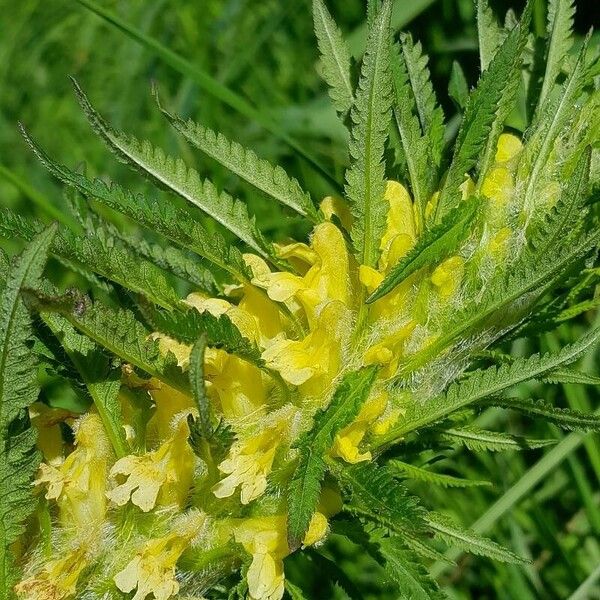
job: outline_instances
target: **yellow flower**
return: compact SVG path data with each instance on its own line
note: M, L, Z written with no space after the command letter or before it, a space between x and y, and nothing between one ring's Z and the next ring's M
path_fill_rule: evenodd
M57 467L46 464L40 465L40 474L34 484L47 484L46 499L57 501L60 511L60 519L65 526L74 528L83 527L87 528L102 521L105 515L106 507L105 493L108 462L111 457L111 449L99 416L90 412L75 423L75 450Z
M513 177L510 171L504 167L494 167L486 176L483 182L482 189L483 195L502 204L509 202L514 192L514 188Z
M43 454L44 459L49 465L58 466L64 459L65 444L64 444L60 427L60 423L66 421L74 416L72 412L57 408L52 408L41 402L36 402L29 407L29 413L32 424L37 431L37 446Z
M228 475L212 488L214 495L218 498L231 497L239 486L240 489L240 502L245 505L263 494L267 486L267 477L270 473L277 448L281 442L286 426L285 421L281 420L278 424L244 440L238 440L232 446L228 456L219 466L219 470Z
M259 414L266 404L268 386L265 375L259 368L240 358L230 355L223 350L207 348L205 355L205 375L208 395L213 399L225 417L230 420L238 419L250 414Z
M173 427L181 413L188 413L194 405L192 399L188 396L169 386L157 380L153 380L155 383L154 389L149 392L155 404L155 411L147 425L148 437L155 436L157 440L162 441L169 439L173 433Z
M511 161L514 158L521 152L523 146L521 140L517 137L511 134L502 133L499 137L497 145L497 149L495 157L495 161L498 163L503 163Z
M282 336L266 348L262 355L268 366L280 373L284 380L293 385L300 386L311 380L314 384L312 388L323 391L329 386L338 373L341 363L341 351L350 321L349 312L341 302L330 302L324 307L319 315L314 329L303 340L289 340ZM309 388L305 388L305 392L310 392Z
M200 512L192 515L186 515L184 524L181 530L160 538L153 539L145 543L132 560L114 578L117 588L124 593L136 592L131 600L145 600L149 595L155 600L166 600L178 594L179 590L179 584L176 578L176 564L182 554L198 534L205 523L205 517Z
M456 290L461 282L462 276L464 269L464 259L458 256L454 256L447 259L435 268L431 276L431 281L438 289L439 293L442 298L449 298Z
M311 329L323 305L332 301L338 301L346 306L350 306L351 302L349 255L343 235L333 223L325 222L315 226L310 246L314 253L314 263L303 276L285 272L263 273L256 283L266 288L269 298L278 302L288 303L296 301L303 307Z
M383 378L389 377L395 373L400 359L402 355L402 349L405 342L414 330L416 325L416 321L410 320L398 329L387 335L382 339L368 348L364 355L363 360L365 365L378 364L387 366L380 374Z
M106 494L109 499L119 506L125 505L129 500L143 511L148 512L158 503L162 505L183 505L189 491L195 463L194 455L188 443L189 431L186 419L187 414L183 413L179 417L175 429L175 433L155 451L147 453L141 456L129 455L118 460L110 471L110 478L126 478L123 482L117 485Z
M290 552L287 542L287 518L283 515L250 518L242 521L234 530L235 541L241 544L247 552L252 555L252 561L247 574L249 596L251 600L280 600L283 596L285 578L283 568L283 560ZM316 512L313 516L303 542L304 546L316 543L324 537L327 531L327 520L324 514Z
M320 209L327 220L331 221L334 215L338 218L346 230L350 231L352 224L352 216L349 207L342 199L337 197L327 196L320 202Z
M391 410L384 419L384 414L388 405L388 392L381 392L364 404L355 420L336 435L331 451L332 456L341 458L347 462L354 464L372 459L371 451L361 452L359 446L368 431L381 435L387 431L395 422L401 413L397 410Z
M77 583L81 573L89 563L85 546L79 545L60 558L47 562L39 573L22 581L15 586L15 592L26 600L61 600L75 596Z

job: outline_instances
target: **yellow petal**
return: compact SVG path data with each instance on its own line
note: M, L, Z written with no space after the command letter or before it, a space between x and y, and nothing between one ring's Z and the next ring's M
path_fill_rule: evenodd
M464 259L458 256L454 256L441 263L433 272L431 276L432 283L437 287L440 294L444 299L453 294L460 284L462 279L462 275L464 270Z
M514 190L513 177L509 170L503 167L493 167L486 176L482 185L482 192L484 196L502 203L508 202L512 197Z
M499 137L495 159L498 163L508 162L517 156L521 151L523 146L521 140L517 137L511 134L502 133Z
M320 205L321 210L327 220L331 221L333 214L337 217L347 231L350 231L352 224L352 215L346 203L341 199L336 197L328 196L323 199Z

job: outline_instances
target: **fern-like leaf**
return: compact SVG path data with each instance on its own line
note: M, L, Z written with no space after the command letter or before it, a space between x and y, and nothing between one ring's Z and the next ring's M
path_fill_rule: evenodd
M486 143L496 117L498 108L504 96L506 82L511 80L519 71L524 47L527 39L527 29L525 24L519 24L510 33L490 63L488 69L484 71L477 87L470 97L460 127L451 164L448 170L445 182L441 190L435 213L435 220L439 221L447 212L457 204L461 193L460 187L466 174L475 166Z
M355 218L351 232L352 238L360 263L367 265L374 265L378 257L379 242L384 232L387 207L384 199L385 185L385 167L383 161L384 149L389 125L392 87L388 52L390 37L389 25L391 9L391 0L385 0L369 35L355 102L351 112L353 124L352 137L350 144L351 165L346 174L346 192Z
M159 108L174 128L184 136L192 145L259 190L314 222L318 221L318 214L309 195L303 191L296 179L289 177L281 167L273 166L269 161L259 158L252 150L245 148L237 142L229 140L225 136L199 124L190 119L185 120L166 111L159 103ZM156 92L156 98L158 103L158 96Z
M402 34L401 39L401 46L408 77L415 101L417 114L423 134L427 141L434 164L439 166L443 147L444 131L444 114L437 101L436 95L432 85L428 66L429 58L424 53L420 42L414 43L410 34Z
M11 546L24 531L24 523L35 507L31 483L40 461L40 456L35 447L36 437L35 431L30 426L26 408L37 400L39 391L36 379L37 366L28 344L31 334L31 324L29 315L20 295L22 289L36 284L43 270L55 230L53 225L36 236L6 274L6 282L0 298L0 598L10 598L12 587L17 577L17 568L13 561Z
M312 428L301 437L296 444L299 451L298 463L289 486L288 507L288 542L291 548L298 548L306 532L318 501L322 478L326 472L325 454L332 445L336 433L349 424L355 418L368 395L376 375L376 369L371 367L345 375L339 385L328 407L316 414Z
M461 478L431 471L431 470L406 463L396 459L393 459L386 464L393 470L397 470L398 474L406 478L441 486L445 488L462 488L482 486L490 486L491 482L472 479Z
M469 426L469 427L454 428L444 429L440 434L441 438L452 443L463 445L470 450L476 452L498 452L540 448L555 444L556 440L535 439L531 439L500 432L491 431Z
M112 129L95 110L78 84L74 81L75 89L79 100L93 128L104 140L117 157L150 178L161 187L178 195L199 208L235 235L260 255L268 259L273 257L270 247L257 228L254 220L249 217L246 205L239 200L233 198L224 192L219 192L209 180L202 180L195 170L187 167L183 161L166 155L162 150L145 141L141 142L133 137Z
M225 241L220 234L206 230L202 224L203 214L196 208L190 205L186 211L178 209L174 205L141 195L136 195L114 183L108 184L100 179L91 180L83 175L53 161L22 127L22 132L28 144L44 165L54 177L66 184L73 187L85 196L99 201L112 209L122 213L147 229L157 232L173 242L198 254L241 281L248 280L251 274L238 249Z
M513 398L496 398L485 402L486 405L490 405L517 411L534 418L541 418L554 424L563 429L569 430L600 431L600 416L571 409L556 407L541 400Z
M344 509L353 514L391 530L402 536L413 536L422 531L425 525L425 511L419 503L417 498L409 494L408 489L395 478L393 470L386 466L377 467L373 464L358 464L336 469L335 473L345 491L347 498L344 505Z
M129 309L114 309L97 300L92 303L85 297L77 293L71 293L61 296L45 294L39 290L28 290L27 302L40 313L57 313L64 317L75 329L126 362L159 379L182 392L189 393L189 382L177 364L176 358L170 351L165 355L160 353L158 341L152 340L152 333Z
M428 573L421 560L407 546L401 538L395 537L382 537L375 542L378 547L387 574L396 585L398 589L400 600L442 600L446 597L440 590L436 582Z
M354 99L354 92L351 77L351 58L350 51L337 25L327 9L323 0L313 0L313 13L314 29L321 57L321 75L329 87L329 94L335 108L340 115L345 116L352 106Z
M595 345L600 337L600 328L591 331L571 345L566 346L556 353L549 353L542 355L534 355L528 358L520 358L511 363L476 371L460 382L452 384L446 393L430 400L423 405L417 402L409 405L400 426L379 439L394 438L436 422L455 411L491 396L496 396L504 390L524 381L538 378L563 366L574 362Z
M484 556L500 562L518 564L523 564L528 562L528 561L489 539L481 536L472 531L454 525L451 520L444 515L436 513L429 513L427 517L427 521L438 537L450 545L455 545L466 551L480 556Z

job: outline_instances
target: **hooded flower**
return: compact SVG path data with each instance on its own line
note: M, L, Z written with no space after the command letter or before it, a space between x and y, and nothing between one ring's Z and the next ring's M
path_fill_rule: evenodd
M195 457L188 443L189 429L186 419L187 413L183 412L176 421L173 435L156 450L139 456L129 455L117 460L110 472L110 477L116 480L125 479L106 494L108 498L118 506L123 506L129 501L147 513L158 503L162 505L184 505L191 483L195 461Z
M136 592L131 600L145 600L149 595L155 600L166 600L177 595L179 591L179 584L176 578L176 564L182 554L201 530L205 522L205 516L200 513L194 513L185 516L183 523L175 527L178 530L163 537L152 539L144 543L135 556L114 578L115 584L120 591L127 593Z
M109 464L112 454L111 449L100 418L96 413L89 413L75 423L75 449L59 467L44 463L40 466L40 474L34 483L38 485L44 484L48 487L45 495L48 500L56 500L59 506L61 522L67 527L80 528L101 523L104 519L106 508L105 490Z
M287 541L287 518L281 515L245 519L234 528L234 537L253 558L247 574L249 596L251 600L279 600L283 596L285 578L283 568L283 560L290 552ZM304 539L304 547L318 542L325 536L327 529L327 518L322 512L316 512L313 516Z
M47 562L37 574L22 581L15 587L15 592L25 600L61 600L75 597L77 584L80 575L88 564L87 551L84 545L79 545L60 558Z

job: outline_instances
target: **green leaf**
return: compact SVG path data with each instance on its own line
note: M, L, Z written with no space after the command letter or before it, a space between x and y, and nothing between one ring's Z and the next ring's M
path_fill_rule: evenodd
M150 300L166 308L172 308L178 305L180 301L177 293L168 281L166 272L128 248L116 242L102 227L98 226L95 232L82 237L60 227L52 243L51 253L70 262L74 261L80 266L145 296ZM28 221L6 208L0 206L0 235L11 239L17 237L30 241L42 230L42 224L33 220Z
M175 356L170 352L165 355L160 353L158 341L152 339L152 331L145 327L130 310L111 308L97 300L92 303L85 297L77 293L71 293L64 296L49 296L37 290L29 290L27 300L40 313L59 313L78 331L126 362L135 366L180 391L189 394L189 382L177 364Z
M160 105L156 90L155 97L161 111L175 129L183 135L192 145L259 190L314 222L318 220L317 212L308 193L304 192L296 179L289 177L281 167L272 165L269 161L260 158L252 151L216 132L189 119L186 121L179 117L171 114Z
M445 429L440 431L440 437L445 440L463 445L470 450L476 452L497 452L540 448L555 444L557 440L531 439L500 432L485 430L475 427L468 426L466 427Z
M327 408L318 412L315 416L312 428L301 436L295 446L299 451L298 462L288 489L288 545L293 549L299 547L306 532L318 502L322 479L326 470L325 455L333 443L336 434L352 422L359 412L369 393L377 372L376 368L370 367L344 375Z
M88 198L92 198L125 215L149 230L159 233L176 244L190 250L203 257L241 281L250 280L251 274L242 257L241 253L236 247L229 243L217 232L208 232L202 225L203 213L191 204L184 212L168 202L163 202L140 194L136 195L114 183L108 184L99 178L92 180L53 161L29 135L23 127L21 129L26 141L50 173L59 180L76 189Z
M216 316L207 311L200 312L193 307L183 310L169 312L142 306L142 311L145 317L156 330L183 343L194 344L203 333L206 337L207 346L223 349L230 354L236 355L260 367L264 366L264 361L261 357L261 351L256 344L244 336L237 327L226 314Z
M460 187L467 173L475 166L488 140L497 116L498 109L505 97L505 88L507 81L511 81L519 72L524 48L527 38L527 23L521 23L510 32L490 63L488 69L484 71L476 88L471 94L459 129L451 164L448 170L445 182L441 190L435 213L435 220L438 221L459 202L461 192Z
M461 488L481 486L488 486L492 484L487 481L483 481L472 479L459 478L445 474L434 472L428 469L409 464L396 459L388 461L387 465L392 470L397 470L398 474L404 477L448 488Z
M35 447L36 435L29 422L26 408L37 400L39 392L37 381L37 366L32 350L27 346L32 334L30 317L20 295L23 288L36 285L44 269L49 249L57 228L52 225L35 237L8 271L6 275L6 283L0 297L0 445L0 505L0 598L10 598L18 571L13 562L11 546L25 530L24 523L35 508L35 504L31 482L40 462L40 456Z
M451 385L446 393L429 400L422 406L418 401L408 405L401 425L377 439L379 444L392 439L399 439L402 435L438 421L455 411L490 396L496 396L501 392L521 382L538 378L563 366L574 362L597 343L600 333L600 327L586 334L573 344L564 347L559 352L516 359L513 363L495 366L469 374L463 381Z
M200 430L205 437L210 437L213 432L211 421L210 408L210 403L206 395L204 369L204 359L207 342L207 336L202 334L192 348L190 355L190 365L189 369L190 385L192 393L199 415Z
M464 110L467 103L468 102L469 90L468 84L463 70L460 64L455 60L452 64L449 85L449 95L456 104L459 110Z
M394 266L381 284L367 299L367 303L371 303L387 294L413 273L426 266L435 264L456 250L469 234L478 209L479 201L476 197L459 204L455 209L451 210L439 224L426 231L419 239L414 247Z
M548 168L548 162L559 135L575 116L573 108L590 76L588 61L588 51L589 35L584 41L571 72L560 88L557 93L551 95L536 119L534 128L529 134L528 139L520 158L517 171L517 178L525 183L521 197L523 210L528 217L534 212L536 201L539 197L539 183ZM555 168L553 164L549 164L551 168Z
M406 161L412 194L418 211L416 215L421 229L424 218L425 208L434 190L437 181L438 171L434 162L427 136L423 134L417 113L416 101L409 81L405 61L398 44L394 44L390 48L394 98L393 107L394 123L402 144L403 154Z
M101 419L116 456L120 458L130 453L125 436L121 406L118 396L121 385L121 372L119 368L113 367L108 357L88 338L77 333L64 317L55 314L45 313L42 318L53 333L60 341L62 347L76 368L88 390Z
M105 141L110 149L122 160L151 179L160 186L180 196L206 213L236 236L264 258L273 258L270 248L257 228L254 220L249 217L246 205L239 200L233 198L224 192L218 192L215 186L208 180L203 181L195 170L187 167L183 161L166 155L160 148L155 147L146 141L140 142L136 138L113 130L94 109L78 84L73 80L76 93L90 123L94 129Z
M439 589L435 580L430 577L422 562L413 552L408 549L401 539L395 537L383 537L376 541L383 561L386 572L398 588L399 596L402 600L440 600L446 597Z
M361 264L375 265L378 255L379 243L384 231L387 208L384 198L385 186L385 168L383 157L390 119L391 95L392 90L388 48L390 38L389 25L391 5L390 0L386 0L381 9L370 32L355 101L351 113L353 125L350 146L351 165L346 174L346 194L349 200L354 218L351 236Z
M354 515L359 516L393 531L403 536L412 537L423 530L425 512L416 497L410 495L407 488L397 481L392 469L385 466L378 466L374 463L361 463L350 466L341 466L335 469L335 474L348 496L343 508Z
M349 49L341 33L322 0L313 0L313 13L314 29L321 57L321 75L329 87L329 94L335 108L340 115L344 116L350 109L354 101L354 92L351 77L351 58Z
M401 47L409 81L416 105L416 111L424 137L426 138L431 156L435 165L440 164L444 135L444 114L438 103L431 80L428 65L429 59L424 53L420 42L414 43L410 34L401 34Z
M545 56L545 72L538 102L538 110L544 105L556 82L557 78L564 66L573 42L572 32L574 23L575 5L573 0L548 0L547 44Z
M479 47L481 72L485 71L506 36L506 33L499 24L487 0L477 0L477 23Z
M514 410L534 418L546 420L566 430L600 431L600 416L571 409L556 407L541 400L513 398L492 398L484 404Z
M487 538L481 536L472 531L455 526L448 517L435 513L429 513L427 516L428 525L433 529L438 537L450 545L455 545L473 554L484 556L497 561L506 563L521 564L527 563L527 561L509 550Z

